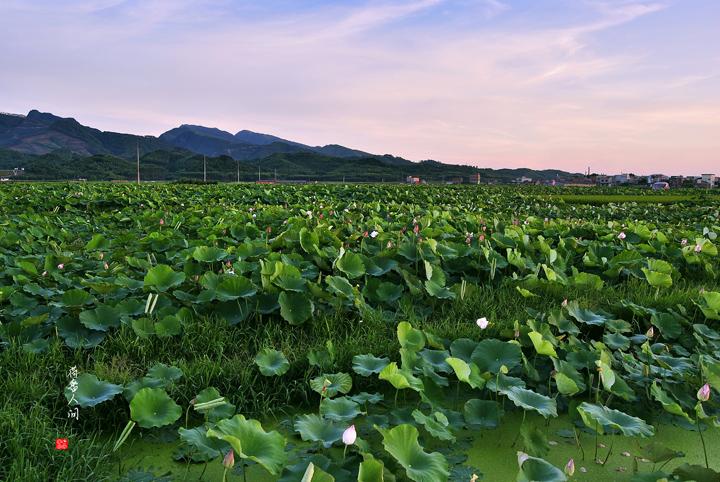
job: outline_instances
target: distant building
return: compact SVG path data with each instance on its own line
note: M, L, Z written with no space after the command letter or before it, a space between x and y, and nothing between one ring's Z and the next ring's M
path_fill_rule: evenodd
M654 183L651 186L653 190L669 190L670 186L668 182L663 181L659 181Z
M613 183L616 184L626 184L630 183L634 180L634 176L632 174L626 173L622 173L613 176Z
M471 174L469 178L469 183L472 184L480 184L480 181L481 177L480 173L473 173L475 174Z
M614 185L614 178L613 176L603 175L598 175L595 177L595 181L596 185L601 186L610 186Z
M715 187L716 181L716 175L714 174L701 174L700 183L702 187L711 188Z
M462 184L463 182L463 178L461 177L453 177L449 179L448 178L447 184Z
M668 181L670 186L675 188L678 187L682 187L683 184L685 179L684 176L680 175L674 175L676 176L671 176Z
M411 176L407 176L406 179L406 183L411 184L419 184L421 183L421 179L419 177Z
M657 182L659 182L668 181L669 177L663 174L652 174L647 176L647 184L651 185Z
M516 178L515 182L521 184L532 183L532 178L524 176L520 176L522 177Z

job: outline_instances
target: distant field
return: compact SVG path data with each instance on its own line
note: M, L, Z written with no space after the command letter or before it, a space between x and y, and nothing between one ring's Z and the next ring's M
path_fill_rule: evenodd
M554 195L548 196L550 199L559 200L572 204L599 204L622 203L636 202L641 203L651 203L670 204L695 200L698 199L697 196L689 195L617 195L598 194L580 195L563 194L561 195Z

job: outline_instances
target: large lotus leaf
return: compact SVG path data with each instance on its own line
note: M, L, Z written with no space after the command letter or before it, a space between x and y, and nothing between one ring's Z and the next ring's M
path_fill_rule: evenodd
M334 294L343 296L350 299L354 299L354 292L353 287L347 279L341 276L327 276L325 279L329 289Z
M471 359L478 367L481 372L489 372L496 374L500 372L503 365L509 370L521 364L521 350L517 343L505 342L495 339L483 339L477 346L473 352Z
M408 478L416 482L436 482L447 481L449 476L448 464L444 456L438 452L426 453L418 442L418 432L416 428L406 423L390 429L384 429L374 426L383 435L383 447L405 470Z
M124 390L122 386L99 380L96 376L88 373L82 373L74 380L78 383L74 394L70 386L66 387L64 391L65 397L71 405L78 405L83 408L92 407L113 398Z
M704 338L711 340L720 340L720 335L717 331L710 328L704 324L694 324L693 327L694 331Z
M553 345L550 341L546 340L541 333L535 331L531 331L528 335L532 342L535 349L538 354L552 357L557 359L557 354Z
M310 254L320 254L319 245L320 243L318 234L314 231L309 230L307 227L303 227L300 229L299 236L300 244L303 250Z
M216 262L221 260L227 257L228 253L224 250L217 247L197 246L193 252L192 257L197 261L209 263Z
M279 296L278 301L280 305L281 313L282 317L291 324L300 324L306 321L312 316L314 309L314 304L307 295L300 293L283 291Z
M310 385L313 390L319 394L324 394L325 397L331 398L339 393L346 394L352 389L352 379L349 374L340 372L342 373L328 374L324 374L315 378L310 381ZM325 389L323 393L323 388Z
M124 398L129 402L134 398L138 391L144 388L164 388L167 384L164 380L152 378L147 376L140 379L134 380L126 385L123 394Z
M330 421L326 420L315 414L307 414L299 417L294 424L294 428L301 436L302 440L307 441L320 442L325 448L329 448L332 444L340 440L345 429L345 426L340 426Z
M244 276L231 276L220 282L215 290L215 298L219 301L231 301L240 298L246 298L256 295L257 290L250 280Z
M410 370L404 369L399 369L396 362L392 362L385 367L379 374L379 379L389 381L397 390L410 388L416 391L423 391L423 381L414 376Z
M207 418L207 420L213 422L215 421L232 417L236 412L236 406L226 401L221 405L213 407L209 409L204 409L198 410L197 405L219 399L221 396L220 392L215 387L209 387L204 389L196 395L194 407L196 411L203 413Z
M320 468L315 466L311 461L307 467L300 482L334 482L335 478Z
M161 292L165 292L169 289L179 285L185 280L185 273L181 272L175 272L170 266L159 264L149 270L144 279L144 285L146 288L151 287Z
M656 287L661 287L666 288L672 286L672 279L671 274L654 271L644 267L640 269L645 275L646 279L651 286Z
M497 402L489 400L471 399L464 404L464 418L467 425L472 428L476 428L493 429L498 427L501 415L501 412Z
M416 423L423 425L429 434L438 439L448 441L455 442L455 437L449 429L449 422L446 416L440 412L435 412L431 415L426 415L419 410L416 409L411 413Z
M81 289L71 289L64 292L61 298L60 305L68 307L79 307L88 304L92 303L94 299L89 293Z
M706 318L713 320L720 320L720 292L710 291L706 291L701 294L701 298L699 303L696 303L700 308Z
M516 479L517 482L563 482L567 481L565 474L559 469L543 459L529 456L527 457L520 466L520 470Z
M113 307L106 305L100 305L93 310L84 311L80 313L79 318L81 323L88 328L101 331L106 331L110 328L117 328L120 324L120 316Z
M163 364L164 363L156 363L147 371L147 377L162 381L164 387L165 386L178 380L183 376L182 370L176 367Z
M229 325L234 326L247 319L254 307L254 303L250 304L247 300L239 300L237 301L219 302L215 309L215 313L226 320Z
M277 475L285 465L286 459L285 446L286 442L283 436L277 432L265 432L258 420L247 419L242 415L236 415L232 418L218 421L215 427L209 430L206 435L224 440L231 445L239 457L257 462L273 475Z
M58 334L65 342L68 347L73 348L82 348L87 349L95 347L105 338L106 333L102 331L91 330L82 325L77 317L64 316L57 321L56 326Z
M255 364L259 367L260 372L265 376L280 376L287 372L290 366L288 361L282 352L270 348L266 348L257 354L254 360Z
M606 323L610 318L602 313L596 313L587 309L580 308L577 299L568 303L567 308L568 312L573 318L579 322L587 324L600 326Z
M682 408L677 401L676 401L655 382L653 382L650 390L654 399L660 403L667 412L685 418L688 422L693 423L693 421L689 416Z
M657 313L652 316L651 320L652 324L658 328L664 338L670 340L678 338L683 332L682 317L676 316L670 313Z
M390 363L389 359L385 357L380 358L376 357L371 354L365 354L363 355L357 355L353 357L353 365L352 367L355 372L362 376L369 376L378 373Z
M654 435L654 428L646 423L641 419L607 407L584 402L576 408L581 416L585 425L601 434L605 433L605 427L610 427L619 430L626 436L637 436L648 437Z
M347 275L351 279L357 278L364 275L367 272L363 260L359 255L349 251L345 251L337 261L336 265L338 269Z
M647 459L654 463L660 463L686 456L683 452L673 450L656 442L653 442L642 448L641 456Z
M525 388L525 382L521 378L509 376L500 373L486 381L486 387L489 391L504 393L508 390L514 387Z
M397 327L397 336L400 343L401 347L413 351L420 351L425 345L425 337L423 332L414 328L407 322L400 322Z
M382 461L373 457L371 454L363 453L363 461L360 463L357 482L384 482L384 465Z
M352 420L361 414L362 414L359 404L353 400L347 397L339 397L335 399L327 399L323 400L320 406L320 412L326 419L338 422L346 422Z
M692 465L685 463L676 468L673 472L673 475L677 477L681 481L706 482L716 482L720 481L720 473L712 469L704 467L700 465Z
M182 332L182 326L181 322L179 318L173 315L169 315L161 318L154 326L155 334L160 337L166 337L178 335Z
M450 346L450 352L452 355L452 357L459 358L463 360L468 363L471 361L472 355L478 344L478 342L465 338L460 338L453 341Z
M207 436L207 428L203 426L191 429L179 428L178 431L180 438L189 448L187 454L194 462L207 462L220 456L229 449L229 444L222 440L215 438L211 438Z
M380 282L375 291L377 298L381 301L385 303L393 303L401 297L403 291L403 287L404 286L389 282Z
M451 356L447 350L437 350L423 349L418 353L424 362L424 364L430 367L435 371L442 373L451 373L452 369L445 360Z
M515 405L525 410L535 410L546 418L550 416L557 417L557 408L555 399L545 396L528 389L517 387L513 387L503 392Z
M472 362L469 364L460 358L448 357L445 362L453 369L459 381L469 384L473 388L483 388L485 385L485 379L482 378L479 368Z
M141 388L135 395L130 403L131 419L137 422L139 426L145 428L160 427L168 425L173 423L180 418L182 411L181 407L172 400L163 389L157 388Z
M629 338L625 336L620 333L605 333L603 336L603 342L610 348L614 350L625 350L629 348L631 342Z
M379 403L384 400L384 396L379 393L373 393L361 392L357 394L350 397L350 399L361 405L371 404L375 404Z
M155 334L155 324L150 318L144 317L139 318L131 320L131 326L133 330L138 336L142 338L146 338Z

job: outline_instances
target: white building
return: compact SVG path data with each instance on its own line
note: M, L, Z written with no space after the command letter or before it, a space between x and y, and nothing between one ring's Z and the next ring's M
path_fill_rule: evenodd
M701 184L705 187L714 187L716 182L716 175L714 174L702 174L701 177Z

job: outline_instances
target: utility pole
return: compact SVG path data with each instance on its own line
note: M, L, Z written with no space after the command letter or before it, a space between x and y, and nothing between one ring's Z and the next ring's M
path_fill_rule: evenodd
M140 162L139 145L139 141L138 139L136 147L137 159L137 165L136 169L137 181L138 186L140 183Z
M206 172L206 156L203 156L203 182L205 182L207 181Z

